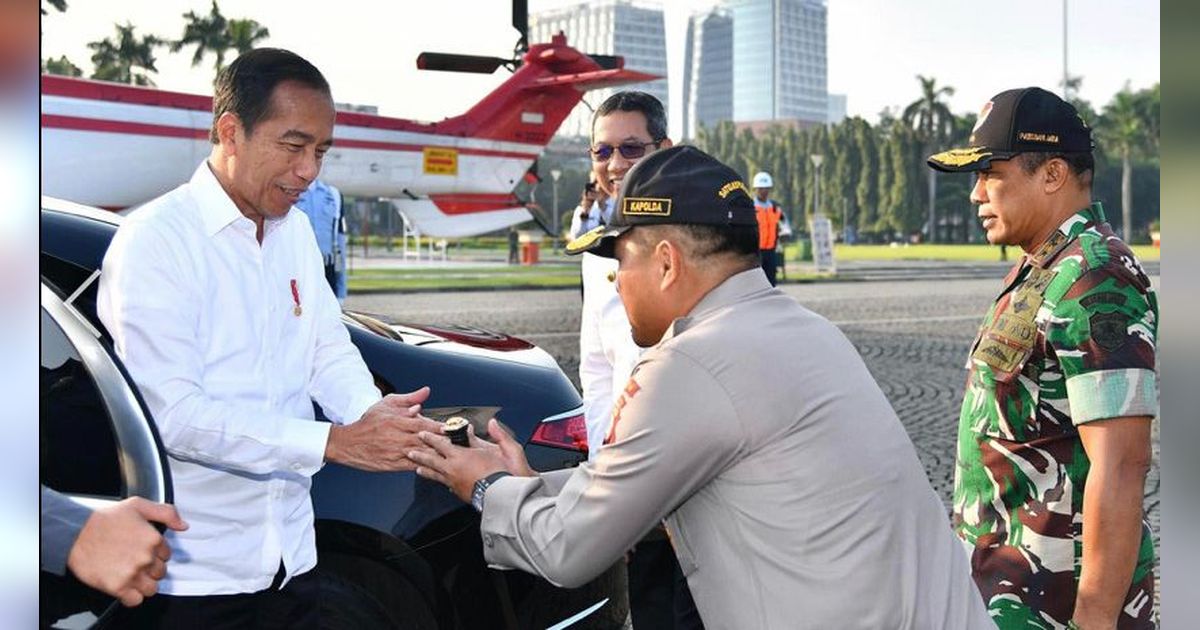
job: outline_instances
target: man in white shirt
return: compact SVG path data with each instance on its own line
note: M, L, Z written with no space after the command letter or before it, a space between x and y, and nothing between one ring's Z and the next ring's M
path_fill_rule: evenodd
M260 48L243 54L217 76L210 154L187 183L135 211L119 229L104 259L97 310L157 423L171 461L177 509L190 528L166 533L173 560L158 588L163 595L124 612L119 627L206 628L317 628L320 590L312 573L316 558L310 487L312 477L328 460L367 470L412 470L404 454L415 442L414 431L439 427L418 414L429 389L382 398L340 319L339 305L324 277L323 261L307 218L292 206L318 174L323 156L332 143L335 113L328 83L316 68L292 52ZM332 423L314 422L312 401L318 402Z
M583 255L581 262L584 292L580 337L580 375L589 445L589 459L593 459L607 435L614 403L633 370L642 350L633 341L626 313L610 277L616 270L615 261L588 253ZM667 137L665 110L656 98L643 92L623 91L612 94L594 112L591 144L592 178L608 202L609 215L625 173L645 155L658 149L673 146ZM580 234L601 224L593 220Z
M594 460L609 434L614 405L630 377L642 351L634 341L626 311L612 281L617 268L616 260L585 253L581 258L583 289L580 338L580 378L589 446L589 460ZM608 202L604 225L611 220L613 206L625 174L646 155L673 145L667 134L666 110L654 96L638 91L622 91L613 94L594 111L591 141L592 177ZM702 628L664 529L657 527L650 531L628 557L629 597L634 628Z

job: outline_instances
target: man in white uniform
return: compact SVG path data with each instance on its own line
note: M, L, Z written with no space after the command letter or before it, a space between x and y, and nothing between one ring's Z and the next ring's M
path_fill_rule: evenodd
M629 320L611 279L617 268L615 260L586 253L581 258L583 301L580 336L580 377L589 447L589 459L593 460L608 436L614 405L642 352L631 336ZM591 230L612 222L616 197L625 173L645 156L673 145L668 137L665 109L653 95L637 91L621 91L610 96L594 111L591 144L592 176L603 199L598 199L592 212ZM687 589L662 527L654 527L628 557L629 591L634 628L679 629L700 627ZM575 238L590 230L582 230Z

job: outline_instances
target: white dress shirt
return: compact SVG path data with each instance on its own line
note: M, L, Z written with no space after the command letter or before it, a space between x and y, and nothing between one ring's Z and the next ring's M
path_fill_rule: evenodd
M381 396L341 320L338 304L324 278L322 260L307 218L294 208L284 217L265 221L262 245L256 240L256 225L241 214L204 162L188 182L131 214L119 229L103 261L98 300L98 315L113 337L115 348L142 394L156 422L169 456L177 509L190 529L165 534L173 553L158 591L176 595L205 595L255 592L268 587L283 560L288 578L315 567L314 519L309 492L312 477L322 466L330 425L314 421L312 401L317 401L332 422L353 423Z
M602 206L599 200L594 201L588 212L588 218L582 218L582 206L577 206L573 214L569 232L570 239L574 239L602 224L607 225L611 218L615 202L613 198L607 198Z
M634 343L627 315L614 283L607 276L617 270L617 260L584 253L581 262L583 285L583 307L581 317L579 371L589 448L589 460L594 459L609 431L614 404L627 383L643 350Z

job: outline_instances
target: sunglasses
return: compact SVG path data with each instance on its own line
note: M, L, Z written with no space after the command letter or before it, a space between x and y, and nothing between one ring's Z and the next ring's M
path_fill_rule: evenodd
M594 162L601 163L607 162L612 156L614 151L619 152L622 157L628 160L641 159L646 153L647 147L653 146L657 148L661 141L653 141L648 143L628 142L624 142L614 147L614 146L604 143L598 144L590 150L591 155Z

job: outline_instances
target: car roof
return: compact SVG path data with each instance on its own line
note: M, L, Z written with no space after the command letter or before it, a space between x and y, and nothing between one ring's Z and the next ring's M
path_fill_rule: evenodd
M43 195L41 199L41 208L48 210L95 220L117 226L122 222L122 217L114 212L49 196Z

